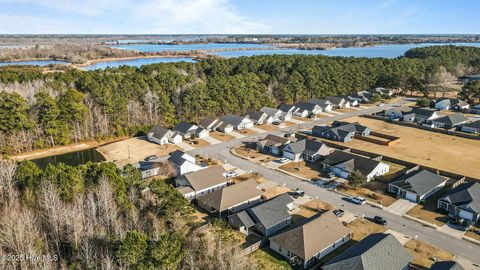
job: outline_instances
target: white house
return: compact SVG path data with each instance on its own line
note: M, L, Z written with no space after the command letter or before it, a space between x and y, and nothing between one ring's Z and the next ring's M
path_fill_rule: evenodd
M231 183L231 179L225 177L226 170L222 166L218 165L219 166L213 166L200 170L182 175L175 180L176 187L190 187L193 191L194 196L192 198L190 195L190 199L198 198L199 196L203 196L210 193L221 189L225 187Z
M254 126L254 122L247 117L238 116L238 115L229 114L225 116L224 116L219 120L225 123L232 125L233 129L239 130L252 127Z
M195 131L199 128L196 125L182 121L183 122L178 123L173 129L184 138L187 139L188 139L194 136L195 135Z
M209 131L203 128L200 128L200 127L195 130L195 136L198 138L204 138L209 136Z
M397 195L397 197L402 198L418 203L426 199L434 194L445 186L447 179L437 174L431 172L427 170L419 170L417 167L412 170L408 170L405 174L390 182L388 187L388 191Z
M323 112L328 112L332 110L334 108L333 103L327 100L323 99L318 99L314 98L309 101L309 102L315 104L317 104L321 108Z
M271 122L269 123L283 120L282 117L283 114L281 110L274 108L267 107L263 107L260 111L261 111L265 113L271 118ZM291 115L290 113L290 117L291 119ZM288 116L287 117L288 119Z
M322 108L318 105L313 103L305 102L298 102L294 104L294 106L299 109L293 114L301 117L305 117L309 115L314 115L318 114L322 112ZM300 115L305 115L305 110L307 115L306 116L302 116Z
M175 167L176 171L176 175L179 176L188 173L197 171L201 169L201 166L197 165L195 157L192 156L186 153L179 150L177 150L171 153L170 152L170 157L168 159L173 165Z
M434 119L432 121L433 126L434 124L434 127L441 128L450 129L459 126L468 122L468 119L462 114L458 113L453 115L448 115Z
M179 143L182 141L182 137L178 133L166 128L156 125L152 127L152 128L147 134L147 136L148 140L156 143L162 145L169 143L173 143L174 144Z
M453 98L441 98L434 101L435 107L436 109L441 110L466 110L470 108L469 104L459 99Z
M480 120L479 120L465 124L461 126L461 131L469 133L477 134L480 133Z

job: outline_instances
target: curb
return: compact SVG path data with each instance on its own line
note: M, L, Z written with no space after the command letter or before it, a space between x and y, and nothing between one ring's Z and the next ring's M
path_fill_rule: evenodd
M438 226L429 222L424 221L418 218L411 216L407 214L404 214L403 217L407 219L411 220L426 226L437 230L438 228Z
M477 245L480 245L480 241L466 236L462 236L462 239L468 241Z

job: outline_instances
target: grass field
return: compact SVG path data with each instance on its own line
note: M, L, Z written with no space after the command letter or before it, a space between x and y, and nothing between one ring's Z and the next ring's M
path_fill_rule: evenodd
M369 127L373 131L384 133L400 137L402 141L398 144L390 147L378 145L363 141L357 140L347 143L342 144L346 146L397 158L435 168L460 174L476 178L480 178L480 166L477 166L480 159L480 140L475 140L457 137L389 123L383 121L357 117L345 119L349 122L358 122Z

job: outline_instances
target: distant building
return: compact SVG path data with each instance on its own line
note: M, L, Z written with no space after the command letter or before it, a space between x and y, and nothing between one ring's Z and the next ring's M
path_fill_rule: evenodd
M459 99L453 98L440 98L432 102L434 107L439 110L458 110L456 111L466 110L470 108L470 105L464 101Z
M448 115L434 119L432 121L433 126L438 128L451 129L466 123L469 121L463 114L457 113L458 114Z
M258 151L275 155L281 155L284 147L293 141L296 141L295 137L287 137L289 138L274 135L272 134L268 134L265 138L260 140L256 143L256 147Z
M469 133L477 134L480 133L480 120L479 120L472 122L461 125L461 131Z
M476 81L480 80L480 74L477 74L473 75L468 75L459 77L459 81L460 81L465 84L466 84Z
M355 135L362 136L369 136L370 132L369 128L358 123L354 123L340 122L335 121L332 127L322 126L314 126L312 130L312 135L317 136L324 138L338 141L343 142L348 142L352 141Z

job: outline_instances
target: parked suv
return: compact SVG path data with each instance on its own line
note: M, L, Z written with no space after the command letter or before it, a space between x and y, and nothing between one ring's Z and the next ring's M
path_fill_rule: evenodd
M374 222L380 225L386 225L387 223L387 222L383 217L379 216L375 216L373 219Z
M153 161L159 158L158 157L157 155L152 155L147 157L143 160L146 161Z
M358 205L362 205L366 203L366 200L363 198L359 196L350 196L352 197L347 197L347 200Z

